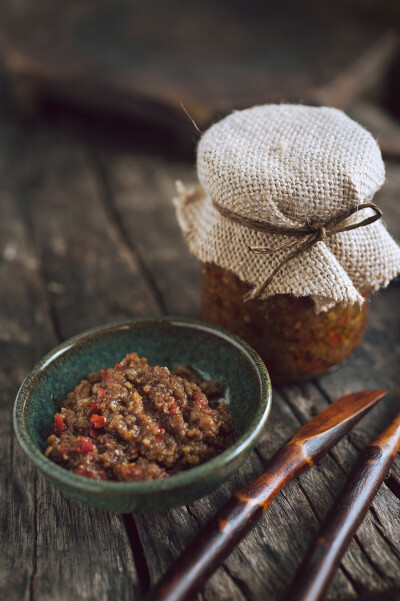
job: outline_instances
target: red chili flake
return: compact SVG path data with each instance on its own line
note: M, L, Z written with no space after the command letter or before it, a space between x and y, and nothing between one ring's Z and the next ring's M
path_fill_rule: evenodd
M139 449L137 445L136 445L132 447L130 453L132 454L130 455L134 455L137 454Z
M84 442L82 446L82 453L85 454L89 453L93 451L94 447L93 443L89 440L88 440Z
M138 358L138 354L134 352L133 352L128 355L131 360L137 360Z
M163 437L160 435L159 435L155 437L155 442L159 443L163 441Z
M100 373L102 379L104 380L107 378L107 374L108 375L106 370L102 370Z
M91 413L100 412L101 410L97 403L95 401L91 401L89 405Z
M114 367L117 371L122 371L123 369L122 365L118 362L117 362Z
M61 414L57 413L56 415L55 413L54 420L53 431L58 437L66 428L63 417Z
M333 345L335 346L339 345L341 341L341 337L337 334L331 334L330 336L330 340Z
M90 439L86 438L88 437L78 436L78 440L76 445L76 449L78 453L86 454L93 451L94 447L93 443Z
M93 478L94 476L92 472L85 467L81 466L80 467L79 466L75 472L75 473L88 478Z
M156 424L157 426L157 430L160 434L161 433L165 432L165 430L160 424Z
M103 428L105 424L105 420L104 416L96 414L92 414L90 421L91 423L96 429Z
M169 410L169 412L172 414L176 414L178 410L178 405L175 400L170 407Z
M100 400L104 399L106 392L104 388L100 388L97 392L97 399Z

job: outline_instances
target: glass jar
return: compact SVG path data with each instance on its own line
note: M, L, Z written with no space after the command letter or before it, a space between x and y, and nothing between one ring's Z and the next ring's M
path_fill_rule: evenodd
M356 349L362 338L365 329L369 302L364 303L360 309L357 305L336 305L328 311L315 313L313 301L310 297L296 297L286 294L243 302L243 295L251 288L230 271L209 263L202 263L202 320L222 327L236 334L248 342L260 355L265 362L274 382L294 380L313 377L328 370L341 362ZM367 299L367 293L362 294Z

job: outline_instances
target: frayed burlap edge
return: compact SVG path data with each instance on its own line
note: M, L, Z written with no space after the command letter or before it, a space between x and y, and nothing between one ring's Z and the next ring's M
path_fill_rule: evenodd
M311 249L289 261L272 281L263 293L262 298L280 294L292 294L296 296L310 296L314 299L316 311L325 311L337 303L362 305L364 300L360 292L377 290L385 286L400 273L400 249L391 237L382 222L377 222L364 228L337 234L325 242L319 242ZM278 234L268 234L252 230L225 218L214 208L211 200L200 186L185 187L177 181L178 196L174 199L178 221L191 252L202 261L214 263L233 272L243 281L252 286L258 286L288 254L286 249L267 255L258 255L249 249L249 245L277 247L284 241L290 241L291 237Z

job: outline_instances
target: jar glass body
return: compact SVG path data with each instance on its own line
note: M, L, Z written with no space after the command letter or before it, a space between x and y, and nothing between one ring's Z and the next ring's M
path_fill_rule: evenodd
M361 306L336 304L331 310L316 313L311 297L297 297L287 294L244 302L242 297L249 289L249 285L241 281L230 271L209 263L202 263L202 320L222 327L236 334L248 342L264 360L274 382L295 380L313 377L330 369L339 364L355 350L361 341L365 329L368 310L368 301Z

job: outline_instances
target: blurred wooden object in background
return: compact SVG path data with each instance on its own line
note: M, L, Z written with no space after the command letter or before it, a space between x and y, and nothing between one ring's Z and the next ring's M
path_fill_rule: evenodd
M233 110L267 102L298 101L344 107L367 91L376 88L381 83L398 47L398 34L388 27L387 11L377 15L375 3L364 8L353 4L323 3L312 0L285 2L236 1L191 3L181 0L137 2L101 0L94 2L72 0L68 2L58 2L44 9L39 6L18 16L3 18L0 24L0 55L11 78L15 98L23 112L29 112L44 98L51 98L132 117L170 129L182 137L193 127L181 107L182 103L200 128L204 129L215 119Z

